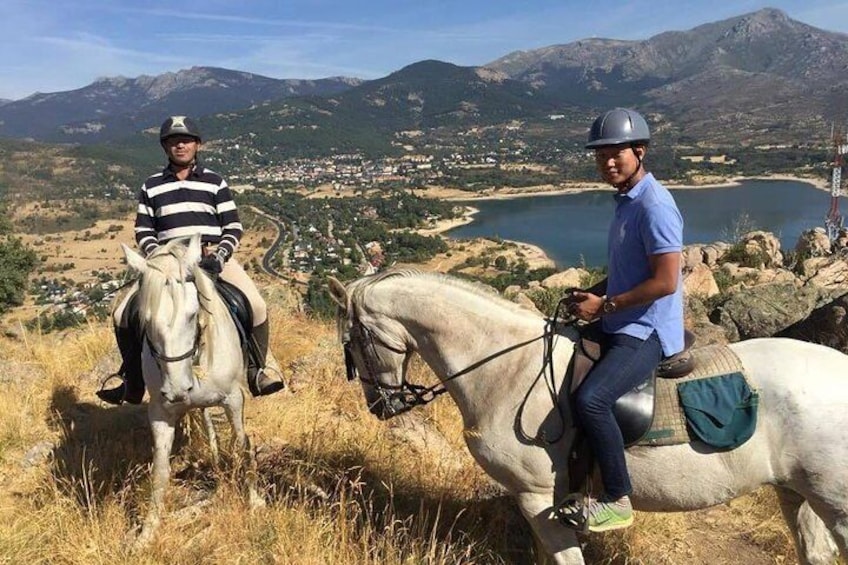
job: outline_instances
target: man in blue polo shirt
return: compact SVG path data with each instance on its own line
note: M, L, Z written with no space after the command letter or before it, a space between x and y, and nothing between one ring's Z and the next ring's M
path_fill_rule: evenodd
M577 391L575 402L577 417L589 441L601 471L604 493L590 502L588 517L590 531L605 531L629 526L633 520L629 495L632 489L625 461L623 437L612 413L617 399L645 381L663 358L682 351L684 337L681 262L683 220L672 196L644 167L643 162L651 135L643 116L633 110L617 108L600 115L592 125L586 147L594 150L596 164L603 179L615 188L615 212L608 234L608 278L587 291L575 293L569 306L571 313L584 320L601 319L602 355Z

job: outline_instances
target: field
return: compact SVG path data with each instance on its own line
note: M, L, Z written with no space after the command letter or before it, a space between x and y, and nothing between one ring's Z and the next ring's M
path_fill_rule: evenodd
M93 396L100 379L118 365L109 328L100 324L63 334L24 334L17 339L3 338L0 401L0 562L5 563L229 563L357 564L444 563L533 563L536 559L531 536L515 506L477 467L463 446L460 417L448 397L390 422L379 422L367 412L358 385L345 381L340 349L332 323L313 320L299 313L298 298L286 285L270 284L264 288L271 304L273 327L272 349L282 365L292 392L247 402L247 426L258 452L260 482L269 506L250 512L238 479L229 467L213 469L200 433L192 427L173 463L173 480L162 529L151 547L135 555L130 551L134 529L147 506L151 441L143 407L107 407ZM709 564L766 564L794 562L793 550L771 492L766 490L708 511L671 515L637 513L637 526L623 532L586 537L586 553L592 563ZM416 362L411 377L426 383L432 376Z
M99 402L94 394L103 378L119 366L111 330L105 323L48 335L23 331L0 340L0 563L93 564L122 562L160 564L231 563L332 564L531 564L539 561L530 533L515 504L478 467L465 449L459 413L448 397L385 423L368 414L359 385L347 382L334 323L312 319L301 311L300 296L287 284L256 274L269 303L272 325L272 349L290 385L289 392L247 402L246 423L257 453L260 484L268 506L250 511L239 476L230 465L213 468L200 428L189 423L172 464L172 482L162 526L151 547L133 553L132 541L148 504L151 439L144 406L110 407ZM686 564L780 564L796 562L794 550L771 489L765 489L710 510L680 514L637 514L633 529L583 538L588 563L669 565ZM38 247L47 256L44 265L74 263L63 275L74 279L99 269L120 269L120 241L131 242L131 219L99 223L87 230L69 231ZM506 254L511 262L522 257L534 268L545 262L531 247L481 240L451 243L451 252L438 256L423 268L443 271L462 264L469 256ZM250 229L238 256L247 264L262 256L261 239L275 235L269 224L247 213L243 218ZM415 359L411 377L414 382L431 383L430 371ZM221 421L220 432L225 439L229 434Z

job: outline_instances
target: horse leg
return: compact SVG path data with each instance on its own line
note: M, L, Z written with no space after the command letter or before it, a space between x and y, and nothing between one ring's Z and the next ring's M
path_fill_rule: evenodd
M552 494L522 493L516 496L520 510L529 523L534 532L536 537L552 563L559 565L585 565L582 553L575 531L561 524L554 516L551 502Z
M233 431L235 449L238 459L244 467L247 477L247 485L250 508L257 508L267 506L264 498L259 492L257 485L258 472L254 453L248 437L245 431L243 405L244 407L244 395L240 389L230 395L229 401L224 406Z
M149 416L154 445L151 478L152 484L150 505L140 534L135 543L135 548L141 548L149 544L159 525L164 505L164 499L170 475L170 456L174 440L177 417L166 413L155 404L151 404L149 410Z
M784 518L793 536L800 565L830 565L836 556L838 550L825 524L800 494L783 487L774 487L777 493Z
M212 418L211 410L208 408L202 408L202 414L203 420L209 444L213 465L218 470L220 463L219 448L217 435Z

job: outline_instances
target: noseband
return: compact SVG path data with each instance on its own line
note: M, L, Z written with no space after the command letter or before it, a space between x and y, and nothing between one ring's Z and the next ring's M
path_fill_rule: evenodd
M392 417L408 411L417 406L425 405L447 391L441 383L430 387L413 383L409 383L403 374L401 384L395 385L382 383L374 377L377 373L372 361L372 357L368 355L363 355L366 370L369 374L365 376L359 374L355 364L352 351L353 345L352 334L356 334L363 349L369 349L375 358L379 360L379 354L376 347L377 340L371 331L356 318L350 330L343 338L343 344L347 381L357 380L374 388L381 397L387 417ZM390 346L380 340L381 346L395 353L407 355L409 351Z
M181 361L193 357L199 348L200 336L199 330L196 334L195 340L192 348L185 353L177 356L171 357L166 356L157 350L149 338L148 334L145 332L144 337L152 356L158 361L169 363Z
M150 339L145 327L143 338L147 344L152 356L159 362L172 363L182 361L191 358L197 353L201 338L199 328L196 328L196 333L193 345L187 352L177 356L169 357L158 351ZM194 283L195 281L193 274L188 274L185 278L185 283ZM166 282L167 286L171 282ZM197 292L199 293L199 288Z

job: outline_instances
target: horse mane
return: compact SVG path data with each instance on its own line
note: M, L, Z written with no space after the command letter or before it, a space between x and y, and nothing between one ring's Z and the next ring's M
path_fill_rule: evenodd
M147 261L148 267L139 290L139 310L142 326L146 325L159 309L163 295L168 292L174 304L174 316L181 309L182 294L176 292L177 286L186 283L183 273L187 272L192 275L197 289L200 308L198 315L201 343L211 344L215 329L215 321L230 319L224 303L220 298L211 277L197 265L187 265L187 269L182 268L188 247L183 240L172 240L154 251ZM214 347L208 347L207 353L211 365Z
M138 306L142 328L146 327L153 317L159 310L163 296L168 292L175 306L173 316L179 310L181 297L175 292L176 283L183 283L181 264L186 252L186 246L179 241L173 240L155 250L147 260L147 269L142 278L138 294Z
M361 278L351 283L348 288L353 304L362 304L370 290L382 281L397 278L410 278L426 280L439 284L459 289L490 301L499 306L516 313L533 315L531 311L503 297L490 287L483 284L451 276L438 272L422 271L416 268L404 267L400 267L387 270L371 276Z

